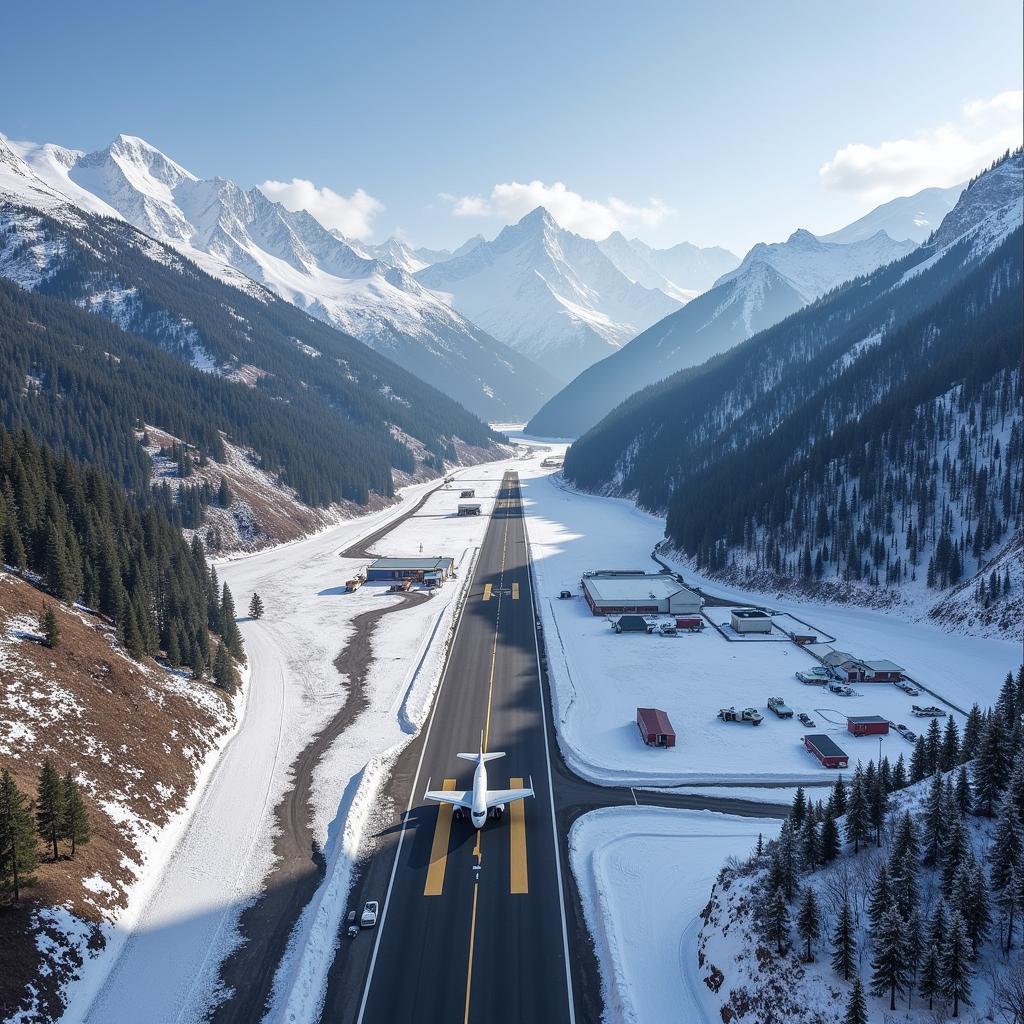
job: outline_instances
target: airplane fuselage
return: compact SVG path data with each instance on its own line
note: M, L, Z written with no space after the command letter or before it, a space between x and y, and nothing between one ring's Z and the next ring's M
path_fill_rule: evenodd
M472 806L471 811L471 820L474 827L480 830L484 826L487 816L487 796L488 784L486 766L482 759L478 764L474 772Z

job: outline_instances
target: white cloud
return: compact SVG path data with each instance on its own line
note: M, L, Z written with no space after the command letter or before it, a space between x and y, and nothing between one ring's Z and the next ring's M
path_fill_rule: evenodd
M818 171L826 188L854 193L871 202L878 203L931 186L949 187L966 180L1008 149L1020 147L1022 139L1021 114L1024 109L1024 91L1007 91L987 99L972 100L962 105L959 118L912 138L885 141L877 145L854 143L841 148Z
M384 204L358 187L348 198L337 193L328 187L318 187L309 180L294 178L289 182L269 180L259 185L260 190L271 199L280 203L290 211L306 210L326 228L338 230L347 237L360 240L367 239L372 234L374 217L385 209Z
M611 196L605 201L588 199L569 189L561 181L550 184L535 180L528 183L513 182L496 184L488 196L455 196L444 194L440 197L450 203L454 214L460 217L496 218L509 222L515 221L539 206L543 206L561 226L588 238L602 239L615 230L625 231L656 226L676 212L658 199L650 199L646 205L638 206Z

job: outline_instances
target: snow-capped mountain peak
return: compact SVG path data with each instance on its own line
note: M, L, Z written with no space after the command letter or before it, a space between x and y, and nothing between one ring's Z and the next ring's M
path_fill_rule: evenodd
M449 297L452 305L510 346L534 358L567 380L596 360L623 345L644 328L680 306L682 302L659 289L638 283L622 272L596 242L561 228L545 208L537 207L515 223L504 227L492 242L480 241L462 255L431 266L415 275L421 283Z

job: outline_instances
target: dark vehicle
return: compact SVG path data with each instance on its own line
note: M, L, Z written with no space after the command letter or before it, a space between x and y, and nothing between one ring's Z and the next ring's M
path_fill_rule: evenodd
M797 717L800 722L805 726L812 729L816 724L814 719L813 719L806 713L800 712Z
M559 599L569 599L572 597L572 593L568 590L562 590L559 595Z

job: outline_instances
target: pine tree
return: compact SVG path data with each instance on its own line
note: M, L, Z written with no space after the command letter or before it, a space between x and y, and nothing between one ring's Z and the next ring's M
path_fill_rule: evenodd
M813 870L819 865L821 842L817 824L811 814L806 814L800 837L800 851L803 870L808 872Z
M908 1004L908 1010L912 1007L913 994L917 983L917 977L923 951L924 939L923 927L920 913L915 905L906 918L907 932L906 930L907 942L906 946L908 971L910 975L907 988Z
M820 839L820 859L822 864L830 864L840 853L840 838L837 824L832 812L828 811L822 823Z
M901 995L907 987L909 972L907 960L907 939L904 922L895 908L891 908L881 918L874 939L875 955L872 961L871 993L880 997L888 993L890 997L890 1010L895 1011L897 994Z
M908 783L906 767L902 752L898 757L893 769L892 780L892 787L893 791L897 791L906 787Z
M4 768L0 774L0 891L11 892L15 903L19 902L21 889L35 882L32 874L37 862L36 836L31 811L8 769Z
M790 812L790 817L796 826L802 826L807 809L807 803L805 791L802 786L797 788Z
M957 771L955 786L955 797L956 803L961 815L966 814L970 809L973 803L973 793L969 780L967 766L962 764Z
M831 963L833 970L845 980L849 980L855 969L857 948L856 936L851 913L848 901L844 901L835 929L832 935L832 950Z
M254 592L251 599L248 610L250 617L256 620L260 619L264 612L264 605L258 593Z
M58 619L51 605L46 604L40 613L37 627L43 638L44 645L49 648L56 648L60 640L60 628Z
M780 956L784 951L790 923L789 912L785 893L781 886L775 888L769 899L768 908L768 929L770 938L776 943L777 952Z
M837 778L832 791L831 797L835 816L840 817L846 813L847 805L847 797L846 786L842 775L840 774Z
M928 999L929 1011L933 1008L934 996L942 994L940 967L941 953L946 939L947 921L944 901L940 900L936 905L928 924L927 934L923 941L923 950L918 983L918 991L921 996Z
M883 862L879 867L868 905L868 914L873 930L877 932L880 928L883 919L893 903L892 892L887 865Z
M1006 784L1010 771L1009 748L1008 737L1001 716L991 712L984 727L974 774L974 785L980 812L992 818L995 805Z
M71 857L74 857L78 846L87 844L90 839L90 830L87 811L77 781L69 770L63 779L64 803L64 811L62 819L61 838L71 843Z
M198 681L204 677L206 670L206 666L200 646L196 644L193 650L191 662L192 678Z
M924 819L923 854L923 864L930 866L938 864L942 849L945 826L943 808L943 793L942 776L936 772L932 777L925 806Z
M244 661L245 657L241 634L237 626L235 608L232 595L228 585L223 583L219 615L221 627L221 636L229 652L236 660Z
M862 981L857 976L853 983L842 1024L868 1024L869 1020Z
M939 959L940 990L944 997L953 1003L952 1017L958 1018L960 1005L972 1006L971 995L971 983L973 978L972 949L965 922L959 913L954 911L949 921L946 937L943 943Z
M805 958L807 962L812 962L814 958L812 953L811 944L819 938L821 929L820 916L817 901L813 888L809 885L804 888L798 913L797 922L798 933L805 944Z
M960 741L959 732L954 716L948 716L939 755L939 766L943 772L952 770L959 762Z
M911 783L923 781L929 774L927 766L927 753L924 736L919 734L916 740L911 756L909 773Z
M56 860L59 854L58 845L62 832L62 826L65 804L62 780L48 757L43 763L39 776L35 806L36 826L39 837L52 847L52 858Z
M851 788L846 813L846 841L853 843L855 848L855 853L859 852L861 842L866 842L870 836L871 828L868 804L864 790L864 778L858 765Z
M219 643L217 647L213 665L213 676L215 684L220 688L230 693L234 692L237 686L237 677L235 669L225 643Z

